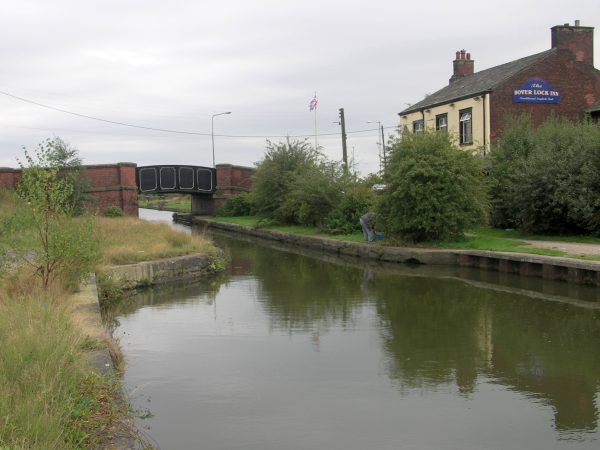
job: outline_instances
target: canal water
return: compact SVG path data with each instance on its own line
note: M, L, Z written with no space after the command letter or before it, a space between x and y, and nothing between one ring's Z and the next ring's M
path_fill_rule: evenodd
M113 309L114 335L119 338L126 358L125 386L140 417L137 424L164 449L324 450L407 449L600 449L600 306L597 289L575 288L566 284L514 277L489 272L427 267L389 266L277 247L267 242L215 233L212 237L231 259L225 274L209 281L150 290L124 301ZM170 220L170 214L141 210L141 216L155 220Z

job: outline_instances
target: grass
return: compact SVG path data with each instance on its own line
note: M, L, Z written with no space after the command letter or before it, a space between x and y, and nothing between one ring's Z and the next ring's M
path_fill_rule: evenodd
M114 428L117 421L124 422L129 416L127 404L114 401L121 391L120 380L91 374L86 364L86 353L89 342L71 320L67 294L58 287L45 291L33 281L31 274L23 274L4 279L0 291L0 341L2 348L0 355L0 448L21 449L66 449L97 448L106 438L106 434L98 431Z
M90 330L85 327L86 320L77 313L77 302L60 282L53 283L48 290L42 289L40 280L26 264L19 268L2 263L8 259L4 252L15 247L17 241L32 244L31 223L23 218L12 235L0 233L0 449L51 449L113 448L111 439L118 436L129 435L140 440L131 424L129 407L122 397L121 380L115 376L100 376L92 373L87 364L89 349L106 347L106 341L90 334ZM99 265L121 264L198 252L216 256L216 249L206 240L199 236L189 236L172 230L168 225L151 223L128 217L114 218L95 217L95 226L102 239L103 255ZM20 216L15 214L23 205L12 192L0 190L0 226L5 219ZM36 254L27 247L24 252L28 258Z
M572 255L560 250L545 248L537 248L534 244L530 244L522 240L542 240L589 244L600 244L600 238L585 236L548 236L524 233L516 230L504 230L481 227L469 231L464 237L450 241L433 241L416 244L397 242L392 240L384 241L380 244L396 246L401 245L429 248L456 249L466 249L505 252L513 252L551 256L562 256L587 260L599 260L599 257L593 256ZM313 227L274 225L268 222L261 222L256 216L246 216L244 217L215 217L214 220L251 227L258 227L266 229L304 235L326 237L337 240L357 242L363 242L362 233L356 232L350 235L333 235L322 232Z
M127 264L156 259L179 256L194 253L202 253L215 256L217 251L208 240L199 235L187 235L174 230L167 224L153 223L130 217L121 217L113 218L97 217L96 223L97 230L103 238L103 254L101 266Z

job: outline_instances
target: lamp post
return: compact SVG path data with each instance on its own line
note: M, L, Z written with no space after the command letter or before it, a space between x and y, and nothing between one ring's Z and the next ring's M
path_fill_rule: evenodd
M378 125L378 140L381 139L379 143L380 143L381 147L381 150L383 158L383 167L385 170L386 162L386 154L384 136L384 131L383 126L380 121L368 121L365 123L377 123ZM381 132L380 137L379 135L379 131Z
M227 115L232 113L229 111L227 112L223 112L211 115L211 130L212 150L212 156L213 168L215 168L216 167L215 162L215 157L214 136L214 117L222 115Z

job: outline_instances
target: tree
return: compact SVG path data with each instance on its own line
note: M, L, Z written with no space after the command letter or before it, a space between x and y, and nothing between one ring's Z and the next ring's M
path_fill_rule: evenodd
M73 195L75 188L72 177L64 174L64 168L52 142L49 140L39 145L33 155L25 151L25 163L19 161L22 171L20 180L17 187L17 194L26 202L26 207L19 210L5 224L4 228L14 236L15 252L20 252L26 262L34 267L44 287L48 288L52 281L60 277L65 284L71 287L76 287L82 277L91 271L99 253L99 242L95 236L92 218L72 218L76 208ZM33 239L18 239L27 228L33 229Z
M378 210L378 221L388 234L415 241L447 239L458 237L469 227L485 222L487 210L487 189L483 177L481 161L470 153L457 148L446 133L427 132L422 134L413 134L391 141L391 156L384 174L384 180L387 186L382 195Z
M283 206L297 177L308 172L316 167L320 158L319 152L312 147L307 140L289 140L277 144L267 141L267 147L264 159L257 164L257 170L253 177L252 192L252 201L257 215L262 218L271 220L277 223L295 223L293 212Z

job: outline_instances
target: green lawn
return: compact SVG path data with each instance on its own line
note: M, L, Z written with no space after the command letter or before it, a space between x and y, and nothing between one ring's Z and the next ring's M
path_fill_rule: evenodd
M462 249L524 253L551 256L566 256L579 259L596 260L600 258L586 256L570 255L563 251L543 248L536 248L534 244L525 243L522 239L533 240L561 241L575 243L600 244L600 238L585 236L549 236L528 234L513 230L504 230L481 227L469 231L464 237L451 241L435 241L416 244L409 244L391 240L383 241L378 245L407 246L415 246L423 248ZM363 242L362 233L358 231L350 235L331 235L312 227L274 225L265 221L261 222L257 217L251 216L243 217L216 217L212 220L252 227L257 227L265 229L286 232L296 234L325 237L338 240L358 242Z

